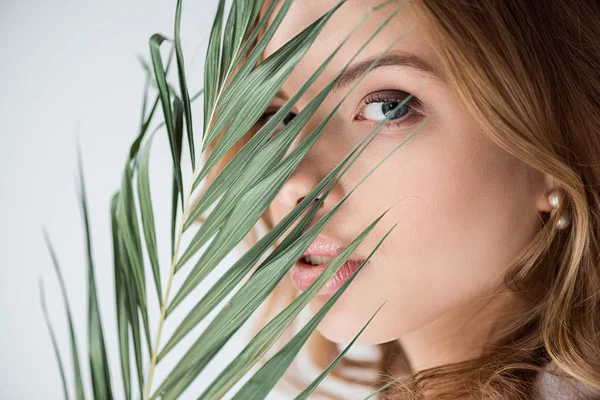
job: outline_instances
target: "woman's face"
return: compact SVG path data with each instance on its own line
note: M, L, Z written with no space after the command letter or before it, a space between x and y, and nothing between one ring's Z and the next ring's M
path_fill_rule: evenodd
M312 222L311 226L340 200L378 163L427 117L424 127L398 149L361 184L324 228L322 236L345 246L388 208L392 207L354 253L364 259L395 223L395 228L317 328L328 339L341 343L348 343L385 299L386 304L359 339L360 343L376 344L401 338L436 324L441 329L440 321L459 322L461 311L477 304L500 287L507 265L532 237L539 226L537 211L548 210L545 195L547 177L499 148L483 135L444 79L442 68L433 51L430 37L409 2L358 56L352 64L378 56L402 34L407 34L387 52L420 59L433 72L425 72L413 66L392 63L372 70L345 100L314 145L279 193L267 212L275 225L334 168L373 127L389 108L410 94L415 96L409 107L400 109L337 184ZM282 87L283 94L291 97L361 19L369 7L380 4L380 0L349 0L336 12ZM292 109L296 115L325 87L399 4L394 3L372 13L341 49L325 71ZM336 4L339 0L297 0L293 4L265 51L265 58ZM352 85L330 94L293 145L305 138L329 113ZM320 294L310 303L313 311L322 306L332 294ZM270 108L281 107L286 99L276 98Z

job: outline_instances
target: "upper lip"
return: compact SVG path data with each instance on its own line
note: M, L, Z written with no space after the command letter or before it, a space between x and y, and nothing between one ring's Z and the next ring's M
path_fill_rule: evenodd
M328 239L321 235L318 235L303 254L301 258L314 255L317 256L331 257L335 257L345 248L336 242ZM362 260L358 257L354 257L353 255L347 259L350 260Z

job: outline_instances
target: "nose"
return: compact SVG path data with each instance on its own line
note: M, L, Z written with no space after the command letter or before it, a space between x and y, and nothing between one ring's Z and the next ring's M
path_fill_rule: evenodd
M310 193L331 171L337 164L337 158L335 154L325 148L324 138L320 137L305 156L282 187L274 200L286 209L281 211L286 213L290 211L305 199ZM321 193L317 195L315 201L322 197L327 189L333 184L335 185L321 205L316 218L325 213L335 206L343 197L343 190L339 182L335 183L336 177L334 177ZM286 214L282 214L281 218Z
M299 165L289 178L284 184L277 196L275 200L290 210L304 200L304 199L320 181L316 176L308 171L304 168L301 169L302 165ZM325 201L321 206L322 208L325 204Z

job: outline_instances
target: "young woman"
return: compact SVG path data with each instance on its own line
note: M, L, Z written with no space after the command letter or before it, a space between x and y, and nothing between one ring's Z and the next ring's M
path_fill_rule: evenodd
M343 373L349 367L377 368L380 377L369 383L374 387L399 376L404 377L382 394L388 399L600 399L600 2L596 0L460 0L417 0L391 3L372 12L284 120L287 124L339 71L396 8L402 8L358 55L343 86L332 91L298 138L299 143L334 108L367 65L396 41L386 55L350 93L263 217L268 229L276 224L387 114L410 94L415 97L394 112L375 139L334 188L315 217L315 221L328 211L423 120L428 122L364 181L322 231L310 254L332 256L388 208L392 207L351 258L362 261L395 223L394 230L321 323L309 349L316 364L324 366L336 356L337 343L348 343L378 307L388 301L357 342L379 346L382 358L375 365L346 359L334 372L352 385L360 384ZM372 7L378 6L383 0L349 0L336 11L257 125L265 122L307 79ZM338 0L296 0L264 52L264 59L332 7ZM273 294L271 311L286 304L324 269L298 262ZM337 273L310 303L312 312L321 307L347 276ZM327 263L327 258L313 257L313 262Z

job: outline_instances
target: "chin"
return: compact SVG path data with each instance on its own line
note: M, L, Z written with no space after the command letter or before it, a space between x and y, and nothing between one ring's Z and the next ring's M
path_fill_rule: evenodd
M332 307L317 327L320 334L330 341L341 344L346 344L350 343L367 322L376 309L369 313L358 313L344 307L343 296L341 296L337 303ZM392 328L389 321L391 317L382 308L358 338L354 344L369 345L374 345L389 342L398 339L401 335ZM331 296L316 296L310 304L311 311L314 313L320 309Z

